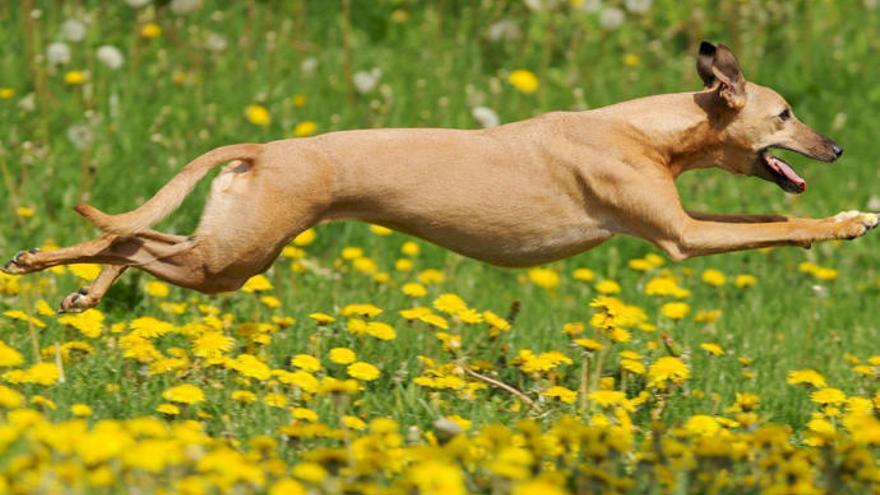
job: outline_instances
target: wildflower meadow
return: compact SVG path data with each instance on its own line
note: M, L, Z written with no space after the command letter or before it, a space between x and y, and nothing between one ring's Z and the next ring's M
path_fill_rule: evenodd
M73 265L24 276L0 275L0 494L522 494L880 494L880 239L875 232L855 241L752 251L673 262L647 242L622 237L567 260L530 269L499 269L377 225L333 222L298 235L272 266L236 292L209 296L171 286L135 269L124 274L97 308L74 314L58 314L60 300L97 277L98 265ZM372 127L493 127L555 110L580 111L650 94L700 90L694 59L701 39L728 44L737 55L747 78L780 91L803 122L841 142L847 154L831 166L782 151L811 185L805 195L786 195L773 184L712 169L687 173L678 182L684 202L693 210L826 217L843 210L880 211L880 7L875 0L489 0L424 2L415 0L76 0L0 1L0 251L7 258L24 248L54 249L99 235L71 209L84 200L114 214L139 206L190 160L213 147ZM211 179L206 179L159 231L186 235L194 229Z

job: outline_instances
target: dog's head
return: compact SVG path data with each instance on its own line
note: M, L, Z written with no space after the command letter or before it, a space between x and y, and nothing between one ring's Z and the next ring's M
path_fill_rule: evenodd
M844 151L838 144L807 126L798 119L785 99L771 89L745 81L735 55L724 44L714 45L705 41L701 43L697 63L697 70L705 85L711 124L717 129L722 149L718 166L735 173L756 176L775 183L787 192L800 193L806 190L806 183L787 162L770 154L771 149L778 148L791 150L813 159L829 162L836 160Z

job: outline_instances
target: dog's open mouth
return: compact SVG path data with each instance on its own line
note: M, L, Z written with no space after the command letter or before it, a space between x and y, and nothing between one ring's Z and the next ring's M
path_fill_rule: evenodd
M761 154L761 158L772 176L774 181L786 192L799 194L806 190L807 184L805 180L797 174L795 170L784 160L775 156L771 155L766 150Z

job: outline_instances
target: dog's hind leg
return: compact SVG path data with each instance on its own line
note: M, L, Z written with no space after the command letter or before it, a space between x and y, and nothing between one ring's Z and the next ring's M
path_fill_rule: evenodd
M1 268L3 272L11 274L25 274L43 270L53 266L81 263L117 264L126 265L142 265L158 259L171 257L193 248L197 242L193 239L151 231L128 236L105 235L99 238L56 250L42 251L35 249L19 252Z
M97 278L90 284L67 296L61 303L59 312L64 313L81 312L96 306L103 298L109 289L128 267L125 265L104 265Z

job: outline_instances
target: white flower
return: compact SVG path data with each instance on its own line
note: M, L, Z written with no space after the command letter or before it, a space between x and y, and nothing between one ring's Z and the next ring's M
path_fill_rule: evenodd
M30 93L25 96L18 101L18 107L24 112L29 113L34 111L36 107L35 100L35 93Z
M624 22L625 18L623 11L615 7L609 7L601 10L599 17L599 22L602 28L609 30L615 30Z
M301 66L301 70L306 73L311 73L317 68L318 64L318 60L314 57L308 57L302 61Z
M118 69L124 64L124 57L119 49L111 45L104 45L97 48L96 55L98 60L111 69Z
M508 19L502 19L489 26L486 36L489 40L494 42L501 41L515 41L521 38L521 32L519 26L515 21Z
M131 7L136 9L139 8L143 7L147 5L152 1L150 0L125 0L127 4Z
M648 12L652 6L653 0L625 0L624 4L627 10L633 13L638 14L644 14Z
M382 73L380 68L375 68L370 71L360 71L354 74L353 78L353 82L357 91L362 94L368 93L374 89L378 83Z
M220 52L225 50L228 45L227 41L225 37L219 34L215 33L209 33L205 42L205 47L209 50L216 52Z
M499 118L496 112L490 108L483 106L473 107L471 114L483 128L488 128L497 127L500 122Z
M82 41L85 37L86 33L86 27L84 23L75 19L69 19L63 23L61 29L63 37L69 41L74 42Z
M69 46L62 42L54 42L47 47L47 60L50 65L61 65L69 63L71 58L71 54Z
M558 3L557 0L524 0L525 5L531 10L535 12L539 12L543 11L552 10L556 5Z
M601 7L601 0L581 0L578 2L573 2L574 6L578 9L584 12L591 13L598 12Z
M197 10L201 7L201 0L172 0L170 4L170 8L172 12L178 15L183 15L191 13Z
M71 126L67 131L67 137L77 149L82 150L86 148L92 141L94 137L93 131L87 125L77 125L75 126Z

